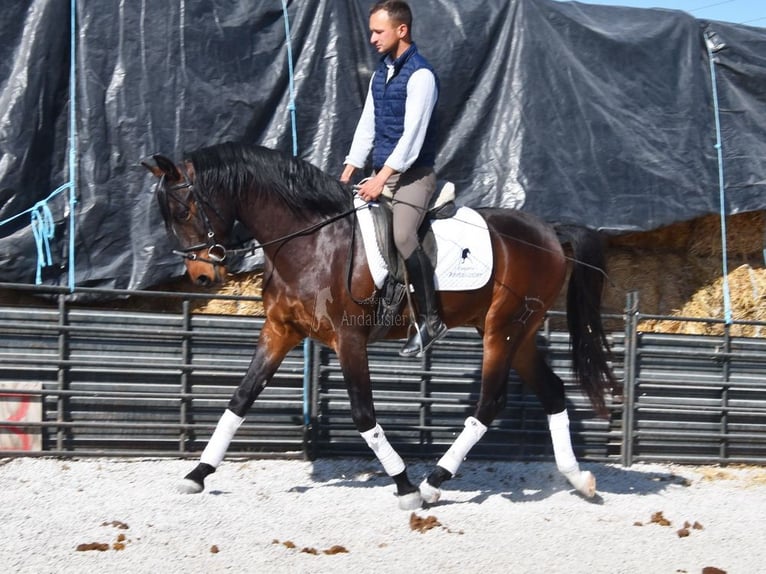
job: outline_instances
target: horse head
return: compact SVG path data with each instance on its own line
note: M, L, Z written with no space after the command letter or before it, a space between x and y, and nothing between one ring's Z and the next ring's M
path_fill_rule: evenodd
M143 160L141 164L157 177L156 197L169 235L178 245L178 249L173 251L185 259L186 271L194 284L205 287L224 282L227 275L226 259L227 251L222 242L233 225L232 217L223 215L222 211L213 206L208 195L198 188L193 164L188 161L181 165L176 165L173 161L162 155L156 154Z

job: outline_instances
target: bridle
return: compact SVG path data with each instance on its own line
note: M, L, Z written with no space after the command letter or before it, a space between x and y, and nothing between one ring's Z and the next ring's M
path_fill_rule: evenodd
M198 261L217 266L223 266L227 258L229 251L223 244L216 240L215 234L206 211L203 207L204 201L189 178L187 172L183 170L183 181L165 189L166 193L174 200L189 209L189 195L196 206L196 211L199 215L206 230L207 241L179 249L175 249L171 252L189 261ZM158 181L158 190L165 185L165 173ZM189 193L184 199L176 192L189 189ZM200 256L198 252L207 249L207 257Z
M240 248L228 248L217 240L208 216L203 206L207 203L197 190L184 169L182 175L184 180L164 190L172 199L189 209L189 195L196 206L196 210L206 230L207 241L179 249L172 250L173 254L178 255L188 261L197 261L210 264L214 266L224 266L229 254L252 254L258 250L271 245L285 242L294 238L311 234L323 227L335 221L344 218L367 206L356 207L355 206L304 228L269 241ZM163 173L158 182L158 190L164 186L166 177ZM184 198L180 197L176 192L189 189L189 194ZM207 256L203 257L198 252L207 249ZM216 213L221 218L220 214Z

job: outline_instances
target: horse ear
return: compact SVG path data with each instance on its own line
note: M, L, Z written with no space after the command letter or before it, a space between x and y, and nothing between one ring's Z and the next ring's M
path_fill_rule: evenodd
M165 176L167 179L172 181L181 179L180 171L170 159L160 154L155 154L141 161L141 164L154 175L159 178Z

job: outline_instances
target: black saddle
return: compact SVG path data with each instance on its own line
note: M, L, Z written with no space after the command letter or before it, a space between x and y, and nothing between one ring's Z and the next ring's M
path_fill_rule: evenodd
M381 195L376 205L370 207L378 246L389 271L386 281L379 291L377 299L376 320L370 335L371 341L383 338L398 315L406 295L406 274L404 261L396 248L393 237L393 204L391 196ZM431 226L432 221L439 219L447 219L455 215L457 208L454 202L454 184L446 183L438 194L434 194L426 215L418 231L419 242L435 268L437 257L437 245Z
M394 244L392 219L393 215L393 206L392 197L385 195L381 195L376 206L370 206L378 246L389 271L389 277L402 284L406 283L404 261ZM422 247L431 260L433 266L436 267L437 250L435 237L431 228L432 221L440 219L447 219L454 216L457 210L454 200L455 196L454 185L448 182L443 186L438 194L434 194L430 203L425 217L418 231L418 237Z

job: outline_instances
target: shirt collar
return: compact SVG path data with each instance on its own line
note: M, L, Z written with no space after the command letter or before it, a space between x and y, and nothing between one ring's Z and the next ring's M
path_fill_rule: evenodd
M394 74L398 74L401 68L405 63L417 50L415 43L412 43L410 47L398 58L394 60L391 56L390 53L385 55L383 60L386 65L394 68Z

